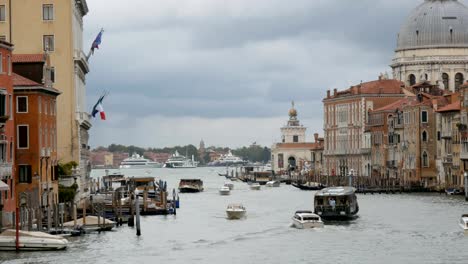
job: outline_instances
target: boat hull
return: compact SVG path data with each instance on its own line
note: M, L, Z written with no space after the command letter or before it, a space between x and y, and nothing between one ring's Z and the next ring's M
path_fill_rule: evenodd
M19 242L19 251L36 251L57 250L61 250L66 249L68 245L68 241L64 238L57 236L55 236L40 232L27 232L30 234L35 234L32 236L27 236L21 235L27 233L26 231L20 231ZM0 251L16 251L16 238L14 230L10 231L8 235L0 235ZM43 235L45 237L39 237Z
M260 190L261 186L259 185L250 185L250 189L253 190Z
M230 195L230 190L219 190L219 194L222 195Z
M234 220L235 219L240 219L244 217L245 217L246 211L236 211L228 210L226 211L227 215L227 218L230 219Z
M321 190L325 188L325 186L308 186L296 183L291 183L292 186L293 184L293 186L302 190Z
M325 224L321 221L316 221L312 222L306 221L298 221L298 220L293 218L293 227L300 229L318 228L322 228L324 225Z
M197 193L202 191L203 189L200 190L199 188L191 187L181 187L180 189L179 187L179 192L184 193Z

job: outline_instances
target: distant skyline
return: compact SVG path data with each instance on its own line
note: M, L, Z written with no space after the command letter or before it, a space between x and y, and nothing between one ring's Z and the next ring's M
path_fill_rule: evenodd
M353 1L331 0L324 1L296 0L289 1L279 0L234 1L202 0L114 1L111 9L106 1L88 1L90 11L85 20L85 47L89 47L101 28L105 30L100 48L90 59L90 72L87 78L88 110L93 106L103 89L111 92L103 102L108 121L92 120L93 126L90 132L91 147L118 144L157 148L191 144L197 145L203 138L207 146L227 146L233 148L249 145L254 142L267 147L280 140L280 127L286 123L291 100L295 101L301 123L308 128L307 141L313 141L313 133L323 134L323 113L321 100L326 96L326 90L336 88L341 90L363 81L375 80L382 71L391 75L389 65L393 56L398 32L406 17L423 0L371 0Z

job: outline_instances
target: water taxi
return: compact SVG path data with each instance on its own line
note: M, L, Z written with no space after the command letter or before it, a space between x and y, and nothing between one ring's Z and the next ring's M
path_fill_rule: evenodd
M203 190L203 181L199 179L181 179L179 183L179 187L178 188L181 193L189 193L202 192Z
M331 187L320 190L316 193L314 197L314 212L323 218L324 220L331 219L341 220L352 219L356 217L359 210L359 208L356 195L355 194L356 189L352 187Z
M293 221L293 226L300 229L309 228L319 228L324 226L323 222L320 217L319 215L315 214L311 211L308 211L303 210L299 211L296 211L295 214L292 219Z
M230 193L230 188L226 186L224 186L220 188L219 191L220 195L229 195Z
M266 183L266 187L280 187L280 181L269 181Z
M229 204L226 210L227 215L228 219L240 219L244 217L246 213L246 211L245 207L241 204Z
M461 217L459 224L460 226L464 231L464 233L468 235L468 214L463 214Z
M253 183L250 185L250 189L253 190L260 190L261 185L258 183Z

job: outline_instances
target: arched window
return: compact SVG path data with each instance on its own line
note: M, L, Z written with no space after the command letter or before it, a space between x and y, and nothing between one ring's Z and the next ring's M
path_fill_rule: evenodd
M422 136L422 140L423 142L427 142L428 140L428 136L426 131L423 131Z
M410 86L415 85L416 83L416 76L414 74L410 74L408 77L408 81Z
M442 76L442 78L445 90L449 90L449 75L447 73L443 73Z
M455 91L458 91L460 86L462 85L464 81L464 77L462 73L457 73L455 76Z
M429 164L428 155L426 151L424 151L422 157L422 166L425 167L429 167Z

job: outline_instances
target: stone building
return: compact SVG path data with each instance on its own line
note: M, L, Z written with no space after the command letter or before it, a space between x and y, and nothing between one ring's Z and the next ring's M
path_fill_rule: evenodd
M281 128L281 142L273 144L271 151L271 156L272 170L278 173L289 170L294 171L300 171L305 169L319 175L322 173L323 155L323 138L319 138L318 134L314 134L314 142L306 142L306 132L307 128L302 125L297 117L298 115L293 102L292 107L289 111L289 119L286 125Z
M327 90L327 97L323 99L324 109L324 131L325 135L324 154L325 161L323 174L333 176L338 175L345 176L351 172L356 176L370 176L371 172L371 149L369 133L365 133L368 116L369 111L382 107L397 101L405 97L404 83L396 80L388 80L383 75L377 80L359 84L342 91L334 89L333 93Z
M468 25L468 8L457 0L426 0L413 10L405 22L402 26L398 36L394 59L391 64L393 71L393 77L403 82L408 86L424 81L429 81L433 84L439 84L440 88L452 91L457 91L468 75L468 32L466 29Z

